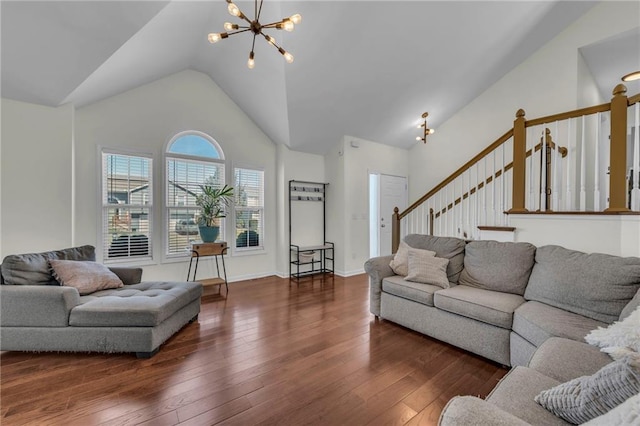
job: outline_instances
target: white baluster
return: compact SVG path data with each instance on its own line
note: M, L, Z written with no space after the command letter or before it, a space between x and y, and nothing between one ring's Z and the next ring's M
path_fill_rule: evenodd
M567 150L566 165L566 190L565 211L573 211L573 205L571 185L571 171L572 149L572 125L573 119L569 119L568 122Z
M596 119L596 126L595 149L595 153L594 176L594 211L599 212L600 210L600 189L599 180L600 176L599 163L599 152L600 130L600 126L601 114L597 112Z
M635 123L634 142L634 146L631 178L633 183L631 194L631 210L636 211L640 211L640 102L635 103Z
M536 207L535 203L534 178L534 167L535 147L536 144L535 137L530 136L532 132L535 136L535 132L533 128L529 128L527 136L527 143L528 145L530 140L532 145L531 150L531 154L528 159L529 163L528 167L529 175L529 193L528 210L535 211Z
M552 138L555 142L555 149L553 152L553 161L552 180L551 184L552 192L552 202L551 209L557 211L559 206L559 202L558 198L559 194L558 184L559 180L558 178L559 174L559 158L560 160L559 152L560 148L558 132L558 122L556 121L554 122Z
M492 153L493 164L491 169L492 183L491 181L492 189L492 205L491 207L492 225L497 225L496 216L496 179L495 175L496 167L496 154L495 149Z
M543 125L542 134L541 156L541 160L540 199L540 212L546 211L548 207L546 201L546 195L547 177L546 172L547 168L547 164L546 147L547 149L546 140L546 133Z
M488 176L487 171L488 156L485 156L483 162L483 183L484 181L483 187L482 210L482 217L481 221L482 225L488 225L487 204L487 195L488 189L486 180Z
M476 184L475 184L474 207L473 222L472 227L473 225L473 231L474 239L478 239L478 230L477 228L479 224L479 208L478 204L479 200L479 186L480 182L479 179L479 175L480 161L475 166L475 174L476 174L475 178Z
M501 145L501 169L500 200L499 221L500 225L504 225L505 197L505 177L506 179L505 172L505 150L506 142Z
M580 178L580 211L586 211L586 165L585 140L586 124L585 126L586 116L582 115L582 126L581 145Z

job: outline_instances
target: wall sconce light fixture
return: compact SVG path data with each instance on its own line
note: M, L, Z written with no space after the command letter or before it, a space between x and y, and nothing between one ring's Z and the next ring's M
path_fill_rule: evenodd
M427 120L428 112L426 112L422 114L423 122L417 126L418 129L423 128L423 136L419 136L415 138L417 141L421 141L426 144L426 139L427 135L433 134L436 130L428 128L427 124Z

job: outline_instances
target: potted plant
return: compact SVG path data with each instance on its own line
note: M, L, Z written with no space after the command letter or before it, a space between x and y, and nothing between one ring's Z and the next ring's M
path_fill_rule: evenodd
M200 186L202 193L196 196L196 205L201 208L197 221L201 238L203 242L213 242L218 238L220 228L218 219L226 217L225 208L230 205L233 199L233 195L234 188L226 185L221 188L209 181Z

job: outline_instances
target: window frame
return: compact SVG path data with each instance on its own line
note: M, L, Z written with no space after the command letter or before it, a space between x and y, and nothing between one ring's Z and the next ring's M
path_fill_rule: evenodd
M99 257L105 265L116 265L120 264L129 265L146 265L154 263L156 254L154 250L155 239L153 229L155 225L155 217L154 213L155 205L154 182L154 157L152 153L148 152L98 146L98 153L99 172L98 183L98 200L99 219L97 247ZM111 258L108 257L107 245L105 239L110 234L105 229L105 212L109 209L108 196L105 203L105 196L108 192L106 187L107 173L104 168L106 161L105 157L111 155L138 158L148 160L148 191L150 203L146 204L123 204L123 208L130 209L147 209L148 223L147 233L149 254L141 256L126 256Z
M219 143L211 136L203 132L194 130L186 130L178 133L171 137L165 146L163 153L163 164L162 179L163 183L162 206L163 213L162 228L163 239L162 252L163 263L169 263L183 261L192 255L186 250L183 252L170 252L170 226L171 210L182 209L188 209L199 210L198 206L177 206L169 203L169 162L172 160L182 161L188 163L214 164L222 167L221 180L223 186L227 180L228 167L224 153ZM186 136L197 136L204 139L211 144L218 154L219 158L206 157L202 156L170 152L169 150L175 141ZM226 240L228 223L222 218L220 237ZM194 235L196 240L200 239L199 235Z
M232 251L235 255L248 255L255 254L258 252L264 252L266 249L265 240L266 242L266 223L265 214L266 210L265 205L266 195L265 186L265 177L266 175L265 168L242 164L233 165L232 172L234 188L236 194L234 198L234 202L232 207L233 221L233 227L232 227L234 234L232 244L230 244ZM258 246L237 247L236 242L237 238L235 234L237 229L237 215L238 207L235 198L239 193L238 189L239 187L238 182L236 182L236 171L239 169L263 173L262 174L262 192L261 196L262 200L262 204L259 208L261 212L261 222L258 227L260 231L259 235ZM255 207L246 207L246 209L255 209ZM241 207L240 210L245 209L245 207Z

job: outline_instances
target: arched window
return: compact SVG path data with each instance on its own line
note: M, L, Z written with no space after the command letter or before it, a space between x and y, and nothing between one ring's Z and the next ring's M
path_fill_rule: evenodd
M197 223L197 217L200 209L195 204L196 196L202 192L201 185L208 184L220 187L225 185L225 171L224 154L218 143L211 137L205 133L194 131L186 131L175 135L168 144L165 154L166 162L166 218L167 234L166 255L171 256L179 256L189 254L187 250L191 241L200 241ZM219 239L224 239L224 219L220 223L220 233Z

